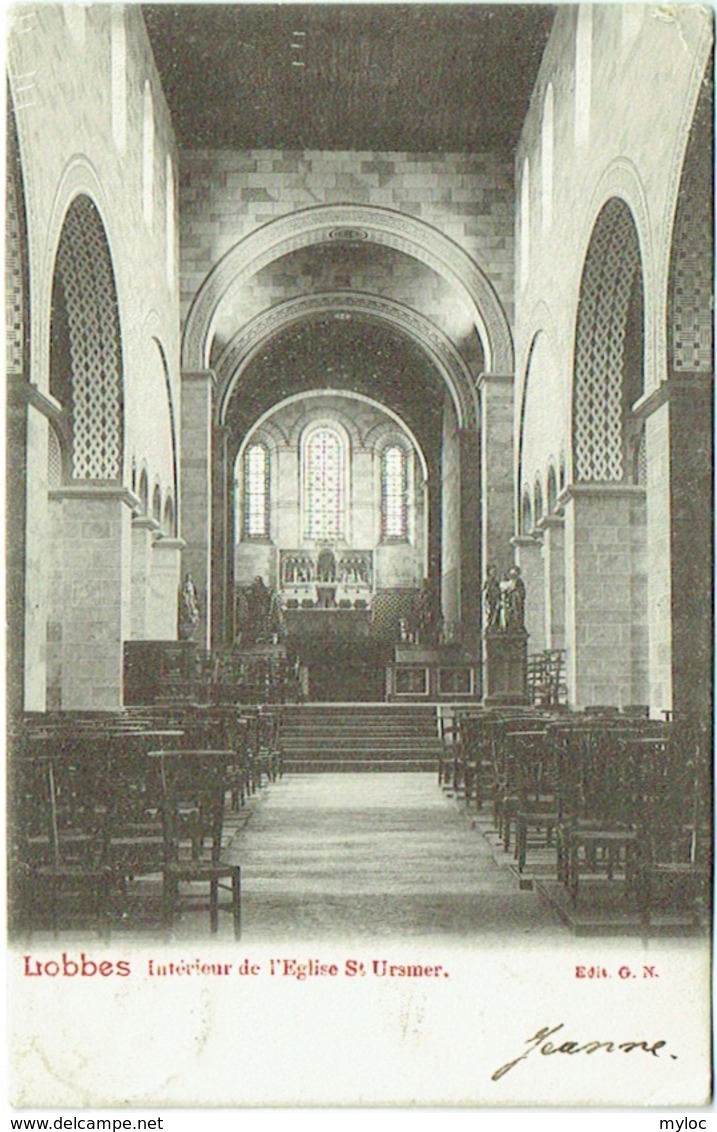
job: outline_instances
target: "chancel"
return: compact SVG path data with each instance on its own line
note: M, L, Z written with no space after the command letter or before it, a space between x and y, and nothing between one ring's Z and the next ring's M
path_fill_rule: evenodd
M491 886L508 932L536 923L552 930L704 928L709 912L712 677L713 86L711 13L701 6L618 5L48 4L17 7L9 19L6 173L8 711L11 755L11 930L60 933L83 917L100 931L280 933L320 922L328 935L386 928L468 935L487 922L482 894ZM363 863L387 898L368 911L354 893L346 853ZM330 867L343 896L315 896L310 871L333 837L340 843ZM395 868L373 868L390 825ZM415 877L421 900L390 903Z

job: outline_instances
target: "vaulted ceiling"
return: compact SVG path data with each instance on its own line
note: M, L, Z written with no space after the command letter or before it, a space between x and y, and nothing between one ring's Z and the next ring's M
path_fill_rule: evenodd
M161 4L142 8L180 145L187 148L374 150L456 152L515 146L554 15L554 7L534 4L347 4Z

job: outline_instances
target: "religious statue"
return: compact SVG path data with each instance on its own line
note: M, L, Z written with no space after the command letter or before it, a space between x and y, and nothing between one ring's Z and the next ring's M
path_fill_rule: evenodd
M266 585L262 576L258 574L250 585L242 588L239 596L238 617L238 634L241 645L276 643L283 633L283 617L280 603L277 593Z
M500 581L498 577L498 568L494 565L489 565L483 588L485 623L485 629L492 629L499 628L501 624L502 593Z
M330 548L324 548L319 552L317 561L316 578L319 583L335 583L337 579L336 557Z
M416 632L416 642L423 644L435 644L441 627L441 620L440 609L435 588L425 581L417 597L415 616Z
M179 594L179 615L178 619L179 639L191 641L199 623L200 617L198 593L196 586L190 573L186 572Z
M506 629L525 629L525 610L526 588L521 575L521 568L514 564L506 573L502 589L503 623Z

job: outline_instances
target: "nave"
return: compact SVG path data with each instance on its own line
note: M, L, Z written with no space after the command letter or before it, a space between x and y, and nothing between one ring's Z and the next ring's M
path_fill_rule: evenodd
M488 845L453 799L442 795L433 773L294 774L270 786L244 828L229 845L227 856L242 862L244 928L242 938L249 941L320 939L435 939L471 942L489 937L510 935L514 940L539 934L541 941L565 936L567 931L535 892L519 891L508 871L495 863Z

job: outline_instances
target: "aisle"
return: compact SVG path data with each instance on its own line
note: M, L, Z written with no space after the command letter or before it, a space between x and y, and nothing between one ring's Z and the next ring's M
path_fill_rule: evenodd
M494 863L488 846L456 803L442 794L432 773L336 773L295 775L270 785L242 831L232 841L227 857L243 864L243 939L261 941L288 939L450 937L462 940L505 934L514 937L564 938L567 932L534 892L519 891L512 877Z

